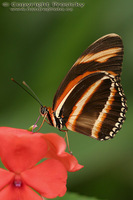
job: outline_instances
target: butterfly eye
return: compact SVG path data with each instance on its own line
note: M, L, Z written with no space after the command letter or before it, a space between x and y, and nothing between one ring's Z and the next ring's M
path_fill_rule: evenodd
M48 112L47 108L45 107L47 106L41 106L40 113L42 116L46 115Z

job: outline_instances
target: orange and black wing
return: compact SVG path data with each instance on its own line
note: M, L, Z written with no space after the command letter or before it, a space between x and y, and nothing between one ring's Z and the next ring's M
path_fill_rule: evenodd
M57 118L61 116L64 121L64 123L69 130L75 131L92 137L100 140L104 139L108 139L112 137L120 128L125 118L125 113L127 108L126 103L126 99L121 86L120 81L121 68L123 59L123 46L121 38L116 34L109 34L99 39L86 49L82 55L78 59L69 71L65 78L62 82L57 91L54 98L53 105L53 110Z

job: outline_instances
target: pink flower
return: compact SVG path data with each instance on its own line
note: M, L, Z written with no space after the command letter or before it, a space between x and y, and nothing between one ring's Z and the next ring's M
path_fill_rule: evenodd
M65 152L66 146L64 139L58 135L53 133L45 134L37 133L33 133L26 130L4 127L0 127L0 143L1 141L0 150L0 154L1 160L7 170L0 168L0 199L7 200L31 200L42 200L41 195L42 196L48 198L54 198L58 196L62 196L66 193L66 189L67 171L73 172L79 170L84 166L79 165L75 157ZM37 191L41 196L40 196L34 191ZM37 163L42 160L44 162Z

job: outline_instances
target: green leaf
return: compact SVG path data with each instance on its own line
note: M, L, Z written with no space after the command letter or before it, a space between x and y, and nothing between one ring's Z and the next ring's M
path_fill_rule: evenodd
M99 200L97 198L93 197L89 197L80 195L75 193L68 192L62 197L58 197L54 199L59 200Z

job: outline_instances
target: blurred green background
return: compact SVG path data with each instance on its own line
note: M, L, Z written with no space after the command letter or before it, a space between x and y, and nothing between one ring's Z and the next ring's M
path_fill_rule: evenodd
M133 0L103 0L65 1L61 0L56 2L85 2L84 8L75 7L70 11L28 12L24 11L11 11L11 1L7 1L6 5L1 2L0 11L0 102L0 126L7 126L26 129L35 122L39 114L39 105L29 96L9 79L13 77L20 82L24 80L27 82L46 106L51 106L54 95L60 83L70 68L83 51L93 42L100 37L106 34L114 32L118 34L122 37L124 45L124 57L122 79L122 84L128 100L128 108L127 119L122 129L113 140L100 142L83 135L69 131L70 146L72 151L84 168L78 172L69 174L68 183L68 190L81 194L94 197L101 199L118 200L133 199L133 133L132 129L133 111L133 67L132 63L133 49ZM63 136L65 135L56 129L46 124L45 124L41 130L42 133L55 132ZM38 0L29 2L43 2ZM48 0L49 4L54 1ZM26 2L20 0L19 2Z

